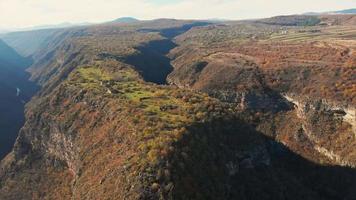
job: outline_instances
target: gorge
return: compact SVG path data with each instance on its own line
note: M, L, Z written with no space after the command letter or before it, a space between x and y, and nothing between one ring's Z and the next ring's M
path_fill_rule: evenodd
M24 122L24 109L25 103L29 101L37 89L35 83L29 81L29 74L24 70L30 66L32 61L21 56L14 50L2 41L0 41L0 116L0 158L2 159L6 154L10 152L18 135L17 135Z
M216 200L235 199L302 199L351 200L356 198L356 148L355 123L356 72L356 17L333 16L283 16L260 20L216 22L164 19L140 21L129 23L107 23L96 25L61 29L14 33L4 36L3 40L23 55L32 57L33 62L19 65L23 75L26 65L30 76L24 75L22 81L11 82L8 96L17 99L17 91L26 103L25 120L12 150L0 163L0 199L212 199ZM33 81L41 87L34 97L35 88L27 79ZM35 42L27 38L37 36ZM27 60L17 56L16 60Z

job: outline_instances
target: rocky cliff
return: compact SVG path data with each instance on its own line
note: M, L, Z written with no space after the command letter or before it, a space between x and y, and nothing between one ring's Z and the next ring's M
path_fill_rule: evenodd
M336 106L326 101L307 99L298 100L290 95L285 95L286 99L294 104L297 116L301 123L301 128L295 136L295 143L300 143L299 139L304 137L306 139L313 145L313 149L327 158L334 164L342 166L355 167L355 155L353 146L355 145L355 130L354 128L356 123L355 112L355 108ZM287 145L288 145L288 142L283 142Z

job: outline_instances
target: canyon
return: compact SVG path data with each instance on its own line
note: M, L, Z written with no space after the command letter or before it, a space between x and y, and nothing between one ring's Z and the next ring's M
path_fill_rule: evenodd
M1 95L0 100L0 158L4 158L6 154L10 152L17 137L18 132L23 125L24 121L24 106L34 94L37 89L36 85L28 80L29 74L25 72L26 68L31 64L31 60L23 57L18 54L10 47L0 40L0 91Z
M351 199L355 199L356 195L356 131L356 83L356 16L331 15L327 16L285 16L256 20L219 22L163 19L123 23L108 23L89 26L6 34L2 39L23 56L30 56L34 63L22 66L30 73L29 79L40 86L39 90L32 90L26 99L25 120L16 140L12 150L0 163L0 199ZM12 94L17 96L16 86ZM25 87L19 87L22 95ZM36 35L36 40L27 40Z

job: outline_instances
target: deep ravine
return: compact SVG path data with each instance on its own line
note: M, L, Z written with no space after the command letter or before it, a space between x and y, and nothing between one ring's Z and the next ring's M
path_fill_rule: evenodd
M29 101L36 91L37 87L34 83L29 81L29 74L25 70L31 64L31 60L27 58L23 58L7 45L4 42L0 41L0 112L0 159L4 158L11 150L19 132L24 123L24 110L25 104Z
M207 25L210 23L201 22L184 25L180 27L163 29L161 30L147 30L143 29L140 31L147 32L159 32L162 37L167 39L152 41L148 43L136 48L140 53L130 56L126 58L125 62L135 67L135 68L147 82L152 82L158 84L167 84L167 76L173 71L173 67L171 64L171 59L167 57L168 53L178 45L173 42L175 37L184 33L188 31L194 27Z

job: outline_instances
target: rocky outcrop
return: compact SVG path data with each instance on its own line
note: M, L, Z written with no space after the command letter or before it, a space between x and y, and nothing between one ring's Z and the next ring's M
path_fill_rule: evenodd
M343 119L347 122L353 127L353 131L355 135L356 138L356 108L346 108L342 111L345 112L341 114L347 113L343 117Z
M356 144L355 125L356 121L354 113L356 109L349 106L344 106L336 105L325 100L317 100L309 98L305 98L290 94L285 94L284 97L289 101L295 105L295 110L299 119L301 120L302 133L312 142L314 150L332 160L334 164L343 166L356 167L356 161L354 145Z
M217 91L212 91L208 92L208 94L225 102L236 104L237 107L243 110L264 111L278 112L284 110L288 110L290 106L280 95L271 91L262 92L262 93L250 91L249 92L227 91L215 90Z

